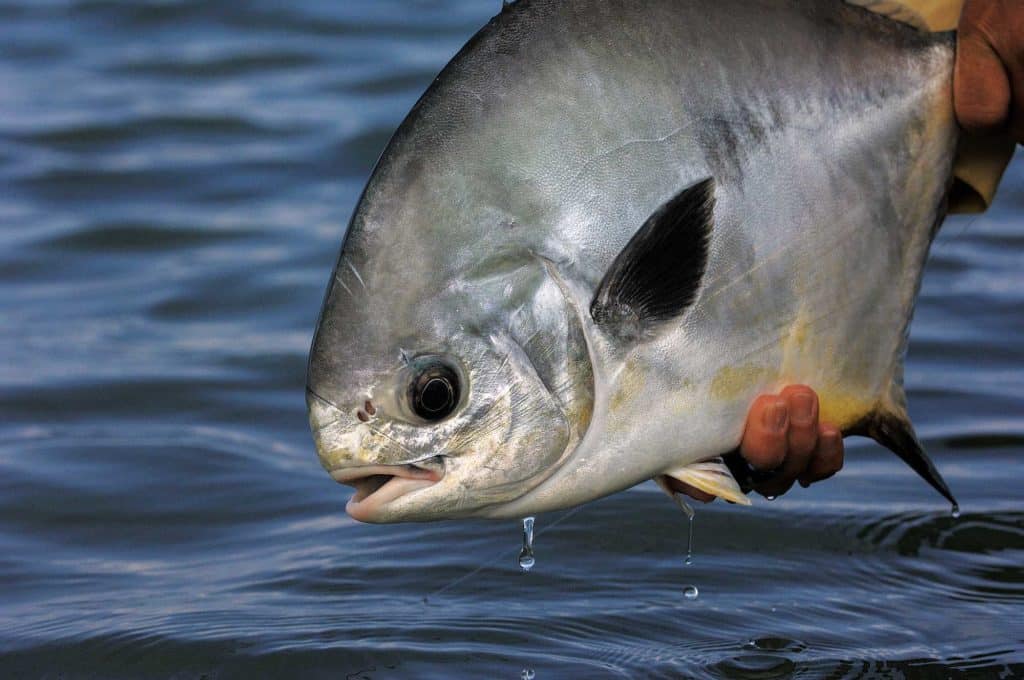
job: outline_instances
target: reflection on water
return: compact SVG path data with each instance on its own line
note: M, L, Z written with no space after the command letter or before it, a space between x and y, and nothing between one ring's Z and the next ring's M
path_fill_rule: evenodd
M343 228L368 172L395 125L447 58L498 8L475 0L362 0L342 3L73 0L0 0L0 544L0 667L14 677L391 677L983 677L1024 675L1024 416L1024 169L1012 167L997 207L986 216L947 224L935 249L914 327L907 382L917 427L964 507L959 520L894 457L866 444L852 448L847 469L833 481L747 510L721 504L699 511L697 560L685 568L687 520L654 488L647 485L568 513L536 518L542 558L528 576L516 564L522 527L514 522L375 527L356 524L342 513L347 493L319 469L306 427L302 388L305 353Z

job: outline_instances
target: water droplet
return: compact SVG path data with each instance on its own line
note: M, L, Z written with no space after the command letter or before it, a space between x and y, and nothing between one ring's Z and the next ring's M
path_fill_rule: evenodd
M523 546L519 554L518 563L523 572L528 572L535 566L535 558L533 550L534 526L534 517L527 517L522 520L523 534Z
M951 508L951 516L955 519L959 519L961 515L961 512L958 504L953 504Z
M769 495L765 497L767 501L771 502L776 500L777 497L773 495Z
M535 670L531 669L524 669L521 673L521 680L534 680L536 676Z
M688 565L692 565L693 533L694 515L690 515L688 518L687 555L686 553L685 564Z
M699 591L696 586L690 585L692 586L687 586L684 590L684 596L686 599L693 600L697 599L699 596Z
M680 494L676 493L673 498L682 511L685 513L688 519L688 526L685 565L692 565L693 531L693 525L695 513L692 507L684 500Z

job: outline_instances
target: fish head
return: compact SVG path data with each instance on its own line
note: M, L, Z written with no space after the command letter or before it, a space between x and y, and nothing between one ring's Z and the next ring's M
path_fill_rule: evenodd
M514 238L502 239L509 217L489 204L449 200L435 173L409 170L394 177L386 163L373 179L354 216L328 291L310 353L307 377L307 406L320 462L336 481L356 488L346 510L357 520L378 523L486 516L535 488L564 462L587 429L593 406L593 377L581 313L551 263ZM449 224L453 238L443 238L436 233L439 224Z

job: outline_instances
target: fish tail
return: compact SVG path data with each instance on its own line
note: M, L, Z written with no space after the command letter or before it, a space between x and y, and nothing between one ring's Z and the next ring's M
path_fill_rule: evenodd
M924 449L917 437L907 412L905 394L901 380L895 380L890 390L889 398L880 403L875 410L848 430L845 434L869 437L899 456L903 461L954 506L959 507L948 485Z

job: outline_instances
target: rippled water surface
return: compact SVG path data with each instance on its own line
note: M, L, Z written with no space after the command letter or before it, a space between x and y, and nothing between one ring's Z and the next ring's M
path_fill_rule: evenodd
M354 523L342 512L348 491L332 482L316 462L305 419L302 385L306 350L343 229L373 162L395 126L445 61L498 7L498 0L203 1L199 0L0 0L0 675L7 677L603 678L608 677L1020 677L1024 668L1024 166L1013 165L996 208L982 218L948 222L934 251L915 324L907 377L913 417L965 510L960 519L893 456L867 444L851 447L847 469L835 480L747 510L719 504L697 514L694 564L684 568L685 518L649 484L568 513L538 517L534 571L517 570L520 530L514 522L373 527ZM689 584L701 590L695 601L683 596Z

